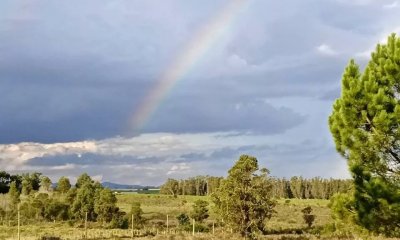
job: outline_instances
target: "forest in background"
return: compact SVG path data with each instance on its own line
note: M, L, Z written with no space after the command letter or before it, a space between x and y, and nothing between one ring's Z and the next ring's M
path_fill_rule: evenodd
M315 177L310 179L294 176L289 179L272 177L269 179L272 183L272 196L278 198L284 198L289 199L293 198L304 199L330 199L334 194L341 193L347 193L351 191L352 187L352 180L348 179L334 179L332 178L326 179L319 177ZM206 196L215 192L221 184L223 177L203 176L198 176L186 179L169 179L160 187L160 193L170 195L183 195Z

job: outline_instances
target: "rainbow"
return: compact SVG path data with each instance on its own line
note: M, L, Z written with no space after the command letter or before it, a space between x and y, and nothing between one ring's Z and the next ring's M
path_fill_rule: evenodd
M207 51L225 30L233 21L243 7L244 4L250 0L230 0L228 4L223 7L221 11L198 31L192 38L187 45L157 81L155 86L145 97L136 111L135 111L131 120L131 128L135 132L139 132L161 104L168 92L170 92L174 85L188 73L195 64Z

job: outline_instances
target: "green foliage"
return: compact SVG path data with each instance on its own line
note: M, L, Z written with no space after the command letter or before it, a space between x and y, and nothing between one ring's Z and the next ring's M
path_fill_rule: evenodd
M46 204L44 215L45 219L50 220L67 220L69 217L69 205L60 201L56 199L49 199L49 200Z
M308 206L303 209L302 210L304 222L308 225L309 229L311 227L315 219L315 215L312 214L312 208L309 206Z
M129 214L130 219L129 221L131 225L133 222L133 226L137 228L138 228L142 227L145 221L145 220L142 215L143 215L143 211L141 208L141 204L138 202L134 202L131 207L130 216Z
M31 184L29 180L30 179L25 178L24 180L23 178L22 185L22 195L29 195L32 191L33 189Z
M116 204L117 200L114 194L111 190L106 188L107 189L101 189L100 192L99 197L95 199L94 208L95 212L97 215L97 220L103 222L110 222L113 218L113 217L117 211L118 213L118 207L117 209Z
M338 151L347 159L354 181L354 198L353 207L357 214L357 223L373 232L380 233L390 236L400 236L400 128L400 104L399 100L400 92L400 39L393 34L389 37L387 45L378 45L363 74L361 74L358 66L352 59L346 68L342 80L342 92L340 97L334 104L332 114L329 119L330 129Z
M178 221L179 225L183 226L190 225L190 219L188 215L184 213L179 214L176 218Z
M169 194L175 196L178 194L179 188L179 182L177 180L173 179L168 179L165 184L162 185L160 189L160 193L163 194Z
M271 178L273 189L273 197L280 198L316 199L328 199L337 193L346 193L352 190L352 180L348 179L325 179L318 177L308 179L301 177L294 176L293 178L287 179ZM192 178L178 180L174 179L169 179L161 186L161 194L172 195L188 195L205 196L211 194L216 191L220 185L223 177L203 176L190 177Z
M331 210L333 219L337 221L342 221L346 223L350 224L355 222L355 217L356 217L354 208L355 204L354 202L354 198L352 194L336 194L331 198L329 206Z
M59 191L61 193L67 193L71 188L70 180L66 177L62 176L58 181L56 190Z
M8 173L4 171L0 171L0 194L4 194L8 192L9 190L9 185L11 182L11 175Z
M207 208L209 204L208 202L200 199L196 201L195 201L191 215L192 218L201 223L201 222L209 217L208 209Z
M77 189L76 195L75 199L74 199L71 207L71 211L73 215L76 219L84 219L87 212L88 216L88 220L92 221L96 220L96 215L94 210L95 190L95 189L92 184L89 183L85 183L84 185Z
M48 192L49 190L50 192L51 188L52 183L49 177L45 176L41 176L40 186L43 190Z
M219 189L212 196L218 213L222 219L243 236L254 238L258 233L265 232L265 220L271 218L275 204L271 197L272 184L269 178L267 169L263 169L259 170L257 158L243 154L233 167L229 170L227 179L223 180Z
M17 188L16 183L17 182L12 182L10 185L9 191L8 192L8 196L12 207L15 208L20 201L20 194Z
M84 173L80 175L77 180L76 185L75 183L76 188L79 188L86 184L93 184L94 181L91 178L87 173Z
M111 227L109 228L116 228L125 229L129 228L129 220L127 218L125 213L119 211L115 213L114 214L109 226Z
M38 191L40 187L40 179L42 174L37 172L33 172L35 173L27 174L29 173L23 174L21 175L22 181L22 194L24 195L28 195L33 191Z

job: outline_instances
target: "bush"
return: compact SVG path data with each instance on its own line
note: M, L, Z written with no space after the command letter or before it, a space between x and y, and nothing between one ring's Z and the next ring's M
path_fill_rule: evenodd
M302 209L302 210L304 222L308 225L309 229L311 227L315 219L315 215L311 214L312 212L312 208L309 206Z
M181 213L181 214L176 217L176 218L181 226L190 224L190 220L189 216L184 213Z

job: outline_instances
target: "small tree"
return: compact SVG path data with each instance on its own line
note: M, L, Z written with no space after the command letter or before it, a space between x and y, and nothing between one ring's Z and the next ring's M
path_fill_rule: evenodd
M191 217L197 221L197 222L201 222L209 217L209 215L207 207L209 204L208 202L200 199L196 201L195 201L191 215Z
M87 212L88 216L88 220L96 220L96 215L94 210L95 190L92 184L87 183L77 189L76 196L71 207L71 211L75 218L80 219L84 219Z
M71 187L70 180L66 177L62 176L58 181L56 190L59 191L59 192L64 194L68 192Z
M302 208L303 218L304 222L308 225L309 229L311 227L315 219L315 215L312 214L312 208L309 206L308 206L303 209Z
M217 213L235 230L239 232L243 236L252 238L256 238L257 233L265 233L265 220L271 218L275 202L272 198L272 185L268 175L269 171L266 169L259 170L257 158L246 155L242 155L233 167L229 170L227 178L223 180L217 191L212 195L216 208Z
M110 189L106 188L101 190L99 196L95 201L95 204L94 209L98 220L104 222L110 222L113 218L113 217L118 211L118 207L117 209L116 204L117 200L114 194Z
M17 188L16 183L17 182L12 182L9 189L8 196L10 200L11 204L12 205L16 207L16 206L20 201L20 194Z
M131 207L130 216L129 214L130 219L129 221L132 225L132 219L133 221L133 226L137 228L138 228L142 227L145 221L145 220L142 216L143 212L141 208L141 204L138 202L134 202ZM133 219L132 217L133 215Z

